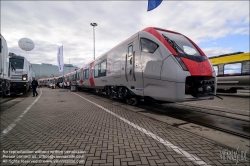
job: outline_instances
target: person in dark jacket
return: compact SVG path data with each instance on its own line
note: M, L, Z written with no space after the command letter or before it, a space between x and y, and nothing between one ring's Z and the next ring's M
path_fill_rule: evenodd
M38 96L38 94L36 90L36 89L38 85L37 79L36 81L34 77L32 78L33 80L31 84L32 84L33 93L33 97Z

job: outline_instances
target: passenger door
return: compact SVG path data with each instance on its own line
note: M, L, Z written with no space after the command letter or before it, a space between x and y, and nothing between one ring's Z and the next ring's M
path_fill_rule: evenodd
M128 47L128 54L126 54L125 69L125 74L127 82L132 81L136 81L135 76L134 68L135 56L135 51L133 49L133 43L131 43Z

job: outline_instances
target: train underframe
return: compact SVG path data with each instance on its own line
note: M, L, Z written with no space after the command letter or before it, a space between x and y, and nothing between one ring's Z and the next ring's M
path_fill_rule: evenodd
M125 100L127 104L132 105L137 105L140 101L162 103L167 103L172 102L157 100L149 96L139 96L135 94L135 93L125 86L114 86L110 85L102 86L97 86L93 87L89 86L77 85L75 82L71 85L76 87L77 90L89 91L93 91L96 93L102 93L109 97L111 99L118 99ZM216 82L215 77L197 76L188 76L183 84L185 87L185 92L183 92L183 95L188 95L192 97L192 99L184 99L184 101L195 100L204 100L213 99L216 94L215 95L216 86Z
M30 83L26 82L11 82L10 91L11 94L18 94L22 93L24 94L31 89Z
M6 96L10 95L10 81L5 79L0 79L0 98Z
M215 82L216 84L215 77L196 76L189 76L187 77L186 77L185 94L189 94L196 98L199 97L214 96L215 94L216 87Z

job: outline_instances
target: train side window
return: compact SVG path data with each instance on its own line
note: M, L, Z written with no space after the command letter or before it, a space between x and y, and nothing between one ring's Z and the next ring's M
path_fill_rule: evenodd
M224 67L224 74L231 74L229 75L236 74L241 74L242 64L243 63L235 63L231 64L225 64Z
M71 81L76 81L76 74L73 74L71 78L73 80Z
M94 76L95 78L99 76L98 75L99 71L98 73L99 65L100 64L96 65L95 64L94 71Z
M85 75L87 74L85 74L86 70L84 70L83 73L83 79L86 79Z
M0 53L2 53L2 38L0 38Z
M217 77L218 74L218 66L213 66L214 69Z
M75 79L80 80L80 73L78 71L77 76L77 78Z
M141 51L147 53L154 53L159 46L159 45L154 42L150 40L145 38L141 38Z
M86 69L85 72L85 79L88 79L89 77L89 69Z
M100 63L100 71L99 76L101 77L102 76L106 76L106 72L107 62L106 60Z
M132 56L133 54L133 45L130 45L128 48L128 56Z
M244 61L246 62L242 62L242 74L250 74L250 61Z

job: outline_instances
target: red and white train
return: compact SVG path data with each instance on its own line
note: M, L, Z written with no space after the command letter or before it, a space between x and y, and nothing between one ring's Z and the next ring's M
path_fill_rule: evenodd
M100 56L93 61L76 71L64 75L66 86L76 86L80 89L91 89L97 92L105 92L110 98L125 99L128 104L136 104L138 100L154 100L166 102L181 102L195 100L213 99L216 94L216 77L215 72L209 60L202 50L189 38L177 32L152 27L148 27L137 33L104 54Z

